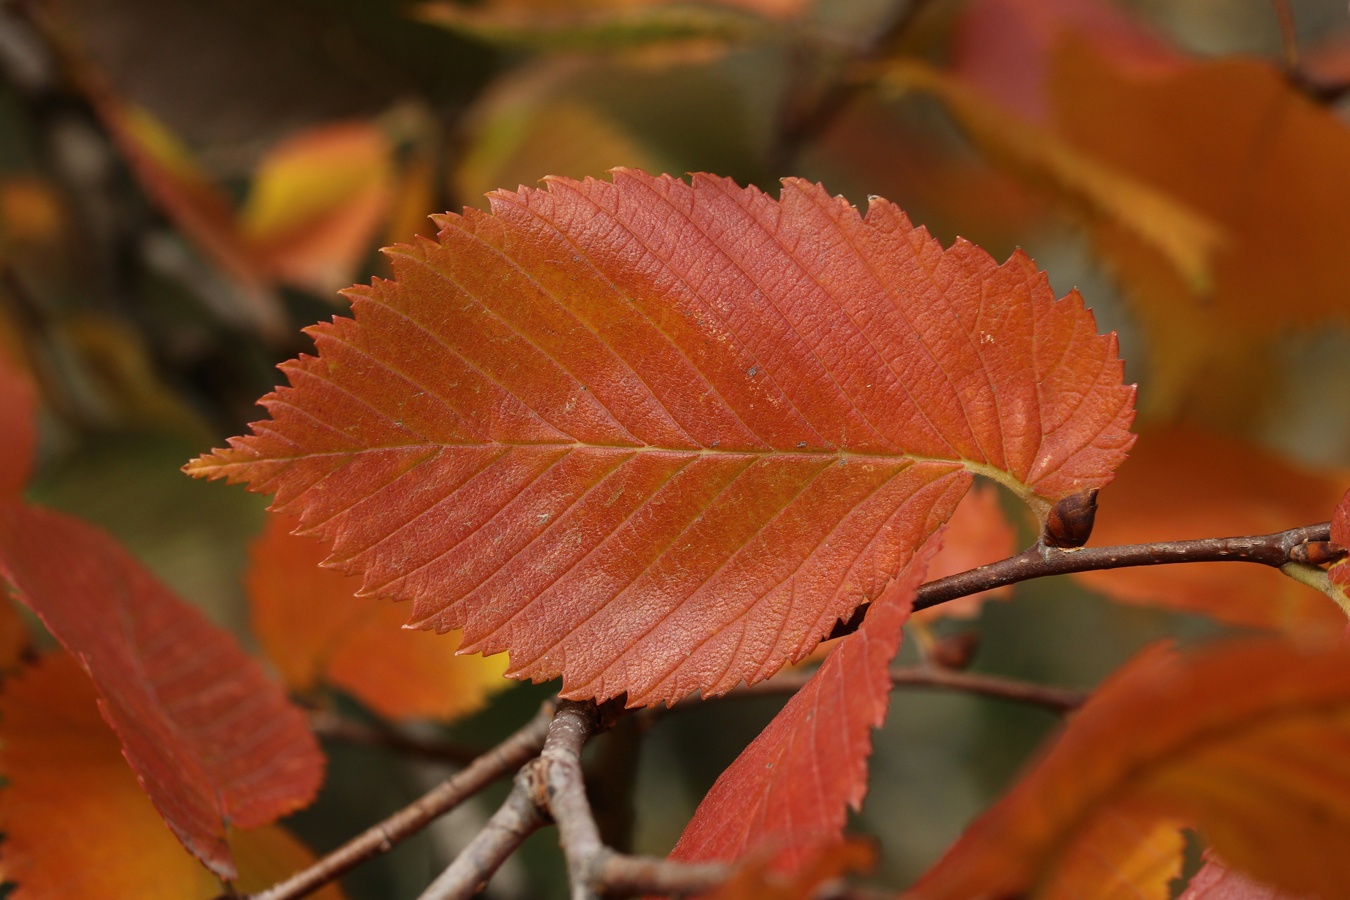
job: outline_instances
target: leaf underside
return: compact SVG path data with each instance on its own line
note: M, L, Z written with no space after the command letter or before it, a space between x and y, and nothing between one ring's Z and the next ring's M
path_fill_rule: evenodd
M355 316L310 328L319 353L283 365L290 383L262 400L272 418L186 468L192 474L247 482L333 547L328 564L364 576L363 592L412 602L412 622L439 630L462 629L467 650L511 653L511 674L541 680L563 675L565 695L653 703L759 680L808 653L839 617L877 596L955 507L975 471L1002 481L1040 511L1059 497L1106 482L1131 443L1133 389L1123 385L1114 336L1101 336L1077 296L1055 301L1042 274L1020 251L1002 266L966 241L945 250L886 200L874 200L865 216L816 185L788 179L779 200L706 174L692 182L616 169L613 182L550 179L547 188L493 193L492 212L441 216L439 238L391 249L395 279L349 290Z

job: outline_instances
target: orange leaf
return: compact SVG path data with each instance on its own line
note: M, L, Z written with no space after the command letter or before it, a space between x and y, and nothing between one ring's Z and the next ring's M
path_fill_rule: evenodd
M1184 860L1185 841L1178 823L1157 817L1150 809L1132 810L1126 802L1096 817L1071 844L1036 895L1045 900L1077 900L1086 896L1099 900L1168 900L1172 897L1171 882L1180 876Z
M1308 327L1348 312L1344 286L1350 279L1350 259L1341 251L1350 231L1350 131L1333 111L1302 96L1275 64L1255 59L1226 59L1197 62L1168 74L1140 73L1111 63L1068 41L1056 56L1052 88L1059 129L1080 151L1145 182L1222 225L1228 246L1214 260L1212 291L1196 293L1159 268L1107 222L1097 231L1098 247L1120 270L1150 338L1150 361L1155 377L1149 401L1163 411L1175 410L1185 397L1212 416L1249 418L1263 378L1257 350L1288 327ZM1298 272L1296 297L1290 297L1290 272Z
M226 840L226 826L255 827L309 803L322 779L323 759L302 715L266 677L260 665L242 652L229 634L177 599L111 539L91 526L61 515L12 503L0 505L0 571L15 597L30 607L67 649L74 653L99 690L101 712L122 740L124 753L159 812L185 846L215 872L230 878L236 872Z
M134 897L138 900L204 900L221 895L221 884L188 853L164 824L123 757L118 739L99 716L97 694L72 656L51 655L6 683L0 706L0 770L8 783L0 794L0 825L6 836L0 851L0 879L17 882L16 898ZM233 834L230 841L241 870L240 889L261 889L309 862L311 856L294 838L278 827ZM339 900L343 894L332 885L316 896Z
M1232 866L1292 891L1343 897L1350 886L1350 859L1343 851L1350 838L1350 657L1338 648L1305 654L1289 643L1267 640L1228 643L1187 655L1156 649L1144 653L1110 679L1072 719L1061 737L1013 790L979 819L912 891L914 898L1014 896L1054 882L1084 834L1092 834L1106 816L1124 816L1138 827L1150 813L1156 821L1189 822Z
M35 251L45 247L54 248L65 234L69 224L65 202L56 185L44 178L34 175L0 176L0 250L10 253Z
M1350 152L1350 131L1331 111L1298 94L1276 65L1254 59L1222 59L1192 64L1167 75L1146 77L1117 67L1070 41L1058 56L1054 89L1059 125L1077 147L1144 180L1225 225L1233 245L1220 262L1207 317L1218 324L1256 334L1286 323L1309 323L1331 311L1345 310L1338 288L1350 277L1350 261L1336 252L1347 221L1345 204L1350 195L1350 175L1340 163ZM1271 302L1288 290L1288 272L1299 272L1299 303ZM1246 197L1243 203L1231 202L1237 189Z
M279 279L321 294L331 293L350 281L353 273L367 253L393 198L392 148L380 129L367 122L342 122L316 127L272 148L255 173L253 185L239 218L241 234L263 266Z
M731 861L753 853L771 854L775 868L793 872L808 864L816 847L842 838L848 807L859 809L866 791L867 759L871 752L871 730L884 722L892 684L887 670L900 645L903 625L909 616L915 590L924 579L928 561L940 547L936 536L916 554L905 570L871 606L858 632L843 639L805 685L718 779L698 807L669 858L682 861Z
M1347 314L1343 287L1350 275L1350 264L1339 250L1350 230L1350 175L1342 162L1350 153L1350 131L1334 110L1309 98L1274 63L1252 58L1193 60L1153 37L1103 0L982 0L969 8L957 39L956 66L981 92L1052 130L1092 164L1116 172L1214 224L1224 239L1207 284L1188 283L1136 222L1105 214L1089 224L1098 251L1122 277L1148 336L1150 375L1146 398L1154 414L1173 416L1188 409L1216 423L1250 423L1274 379L1267 346L1288 327L1307 327ZM1298 272L1296 297L1290 297L1289 272Z
M920 90L937 97L993 160L1030 184L1048 186L1051 195L1094 221L1103 218L1160 256L1191 285L1207 285L1211 279L1212 259L1227 239L1215 222L1122 169L1113 168L1082 152L1049 129L1034 126L1006 112L959 81L917 61L905 59L887 65L883 84L894 90Z
M1103 546L1236 535L1269 533L1325 520L1326 513L1343 491L1344 477L1301 469L1274 455L1234 440L1187 427L1145 433L1111 485L1102 492L1092 543ZM1157 566L1084 573L1075 577L1116 600L1201 613L1238 626L1337 634L1345 627L1345 615L1318 593L1266 566L1207 563L1178 566Z
M0 351L0 435L4 436L0 441L0 500L19 497L26 486L32 471L37 439L36 427L37 399L34 386L28 376L11 362Z
M1002 266L965 241L945 251L890 203L876 199L866 216L814 185L788 179L780 201L711 176L680 180L617 169L613 182L550 180L548 189L492 194L493 212L442 217L440 238L392 250L396 280L350 291L355 317L310 328L320 352L284 366L293 385L263 399L274 418L186 468L191 474L247 481L332 544L334 565L365 574L363 592L414 600L413 618L439 630L462 628L468 650L511 653L513 674L538 680L563 675L566 696L607 698L626 692L633 705L675 700L696 689L716 693L763 678L808 653L839 617L874 597L954 508L975 470L1003 483L1043 514L1054 499L1106 481L1131 442L1132 389L1123 385L1113 336L1100 336L1077 295L1055 302L1042 273L1020 252Z
M238 862L240 876L233 884L237 892L262 892L312 864L315 860L313 853L286 829L277 825L269 825L254 829L233 832L230 839L231 849ZM344 900L345 894L335 881L305 896L325 900Z
M388 718L425 717L455 718L481 708L488 694L511 683L503 679L504 661L455 655L459 641L426 632L401 629L407 609L397 605L354 598L355 582L320 566L326 553L317 542L288 534L289 519L274 515L253 547L247 582L252 605L253 632L289 687L299 692L310 691L321 678L355 696L371 709Z

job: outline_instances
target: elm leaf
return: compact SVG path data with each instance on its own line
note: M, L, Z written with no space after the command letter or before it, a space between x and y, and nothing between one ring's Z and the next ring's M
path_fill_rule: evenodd
M493 193L491 211L442 216L438 238L390 249L395 279L349 290L354 315L310 328L319 352L283 365L291 384L262 399L273 418L185 468L191 474L247 482L333 547L327 564L364 576L364 593L412 601L412 624L461 631L466 650L510 653L512 676L543 680L563 675L563 694L650 704L760 680L809 653L840 616L877 597L953 510L976 472L1005 485L1041 515L1060 497L1106 483L1132 443L1133 388L1124 385L1114 335L1100 335L1078 296L1055 300L1042 273L1020 251L1002 265L964 240L945 250L890 202L874 199L865 215L817 185L786 179L780 199L708 174L682 180L616 169L612 181L549 179L546 188Z

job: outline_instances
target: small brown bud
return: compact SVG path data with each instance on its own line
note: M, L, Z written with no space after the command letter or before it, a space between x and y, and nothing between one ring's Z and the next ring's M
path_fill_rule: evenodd
M979 647L980 641L980 633L974 629L946 636L936 641L930 649L930 659L937 666L944 669L961 671L969 667Z
M1307 541L1292 548L1289 553L1290 558L1297 562L1318 566L1334 563L1350 556L1350 549L1330 541Z
M1097 489L1090 489L1063 498L1050 510L1041 540L1047 546L1063 549L1072 549L1084 546L1091 535L1097 508Z

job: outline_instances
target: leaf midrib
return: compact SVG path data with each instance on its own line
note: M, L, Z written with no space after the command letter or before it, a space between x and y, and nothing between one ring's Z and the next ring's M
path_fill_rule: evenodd
M491 447L522 448L567 452L584 451L617 451L632 454L645 453L728 458L753 456L787 458L799 457L806 458L835 457L846 463L850 461L892 464L901 460L917 463L931 463L958 466L972 474L982 476L1003 486L1028 505L1039 515L1056 499L1040 496L1033 487L1004 470L987 463L963 458L950 458L902 452L890 453L863 453L849 450L801 449L741 449L664 447L652 445L617 445L576 442L524 442L495 440L484 442L452 442L448 441L365 446L358 449L314 452L292 455L269 455L247 460L228 460L219 456L201 460L195 470L224 469L237 466L248 467L264 462L285 463L334 457L352 457L367 453L387 451L437 451Z

